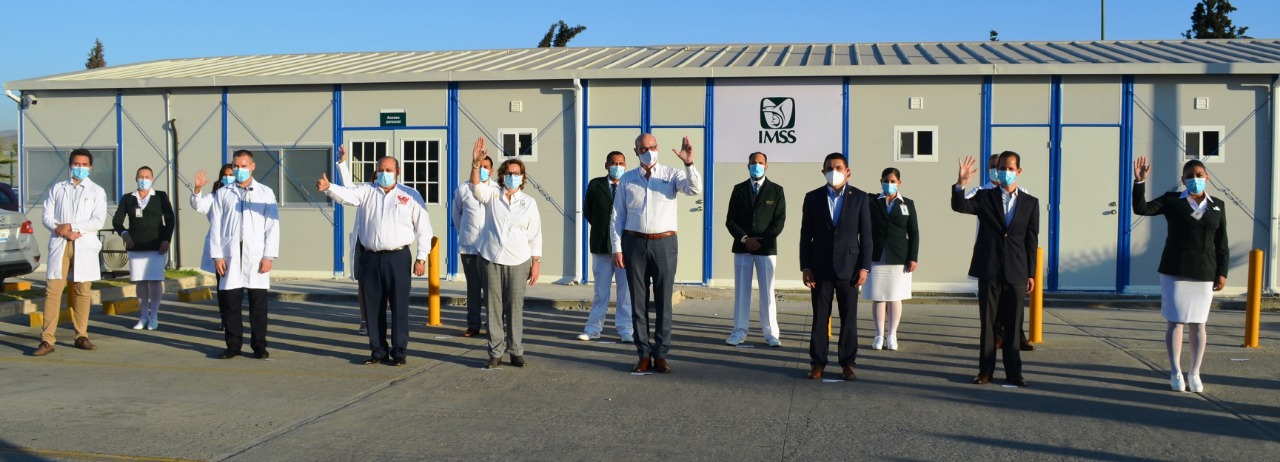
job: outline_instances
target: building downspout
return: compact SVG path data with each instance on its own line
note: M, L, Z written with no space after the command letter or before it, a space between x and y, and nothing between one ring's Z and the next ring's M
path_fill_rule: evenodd
M176 128L176 119L171 119L171 106L170 102L171 92L165 91L163 95L166 126L166 161L170 167L169 186L171 205L174 212L174 233L172 237L172 242L170 256L172 260L172 267L176 269L182 267L181 250L181 240L180 221L181 201L178 196L179 186L179 167L177 159L177 146L178 140Z
M1272 294L1277 294L1277 253L1280 248L1280 143L1277 135L1280 131L1280 103L1276 100L1280 89L1280 75L1274 75L1270 86L1271 150L1270 156L1271 166L1271 193L1270 202L1269 241L1266 258L1266 286L1265 293Z
M583 206L583 199L585 195L584 186L584 179L582 174L574 174L575 205L574 222L574 258L574 273L569 285L576 284L583 279L583 228L582 224L584 219ZM583 128L585 124L583 117L583 102L582 97L583 89L580 78L573 78L574 101L575 159L580 167L576 170L586 172L586 166L585 149L583 145Z

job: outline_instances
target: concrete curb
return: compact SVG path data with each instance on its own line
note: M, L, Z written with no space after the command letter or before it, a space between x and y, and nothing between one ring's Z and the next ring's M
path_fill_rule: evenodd
M104 301L115 301L130 298L136 298L136 286L132 284L124 286L105 287L91 290L90 297L91 307L95 305L101 307ZM0 317L29 314L42 310L43 304L43 298L31 300L33 299L0 302ZM166 292L170 292L199 287L213 286L216 282L216 278L211 275L202 274L194 276L166 280L164 286Z

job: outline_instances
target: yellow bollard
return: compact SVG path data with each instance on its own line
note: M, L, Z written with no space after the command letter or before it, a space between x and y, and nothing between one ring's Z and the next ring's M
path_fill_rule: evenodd
M1259 348L1259 340L1263 261L1263 251L1254 248L1249 255L1248 286L1245 327L1245 335L1243 347L1248 348Z
M1044 248L1037 248L1036 263L1034 271L1034 287L1031 295L1029 325L1030 323L1030 332L1028 342L1036 344L1043 343L1043 301L1044 279L1044 262L1045 252Z
M431 241L431 250L429 254L428 266L429 308L429 318L427 326L442 326L440 311L441 307L440 286L441 282L440 269L440 244L438 238L433 237Z
M832 317L828 317L828 338L832 338Z

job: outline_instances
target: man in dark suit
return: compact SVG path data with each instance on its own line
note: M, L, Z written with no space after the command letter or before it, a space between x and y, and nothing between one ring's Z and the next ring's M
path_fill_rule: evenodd
M583 210L586 220L590 225L589 248L591 254L595 287L592 305L583 333L577 336L578 340L587 341L600 338L603 329L610 299L610 288L616 284L616 308L614 324L621 343L634 343L631 302L626 271L613 265L609 229L615 193L626 167L625 153L613 151L606 156L605 166L608 174L591 180L587 185Z
M1019 155L1011 151L1002 152L996 165L999 188L981 190L966 200L963 187L975 174L975 160L970 156L961 161L957 183L952 187L951 202L954 211L978 216L979 226L968 275L978 279L981 328L979 374L972 380L976 384L985 384L991 380L995 366L995 326L998 319L1004 331L1002 338L1015 339L1022 324L1023 296L1034 289L1033 271L1035 267L1038 242L1039 208L1038 199L1017 187L1017 177L1021 172ZM1029 386L1022 374L1019 344L1004 341L1002 351L1006 378L1009 383L1022 387Z
M870 219L870 204L866 193L848 184L847 179L850 171L843 153L832 153L825 158L822 171L826 177L826 185L807 193L803 202L799 252L804 284L810 288L813 311L810 342L811 369L808 375L810 379L820 379L827 362L829 343L827 330L833 296L841 319L838 347L838 358L844 380L850 381L856 378L854 366L857 349L856 330L856 306L859 288L864 283L871 264L872 242L872 225Z
M773 283L777 251L777 236L782 232L786 216L785 195L782 187L766 178L767 164L767 154L756 152L749 155L748 165L749 179L736 185L731 194L727 213L726 226L733 237L734 271L735 283L734 327L725 344L737 346L746 340L749 325L753 270L758 275L760 292L759 303L761 331L766 343L771 347L781 347L776 316L776 301Z

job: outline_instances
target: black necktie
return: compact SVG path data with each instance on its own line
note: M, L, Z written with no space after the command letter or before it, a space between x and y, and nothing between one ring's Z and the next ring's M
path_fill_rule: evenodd
M755 197L759 192L759 184L753 181L751 184L752 184L752 189L753 197Z
M611 193L612 195L616 195L617 183L611 183Z

